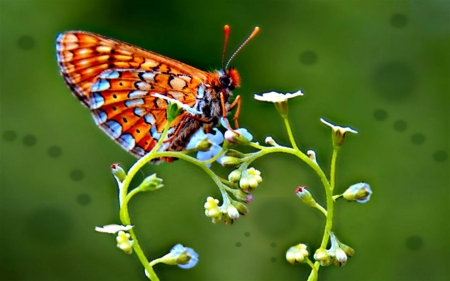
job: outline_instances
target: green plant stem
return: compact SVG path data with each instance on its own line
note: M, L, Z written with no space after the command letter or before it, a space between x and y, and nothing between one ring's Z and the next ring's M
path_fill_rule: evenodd
M128 202L133 196L139 192L138 188L133 190L128 194L128 188L133 178L140 169L147 163L152 159L156 157L154 155L161 146L167 134L167 132L170 127L170 123L167 122L159 141L151 151L143 157L138 160L130 169L127 174L124 180L120 185L119 201L120 203L120 216L121 222L125 225L131 225L131 220L129 215L128 206ZM140 261L146 270L148 274L150 280L155 281L159 281L159 279L152 267L149 263L141 247L133 229L129 231L131 237L133 241L133 249L137 256Z
M283 115L282 117L287 131L290 142L292 146L295 150L299 151L299 150L295 141L290 124L290 123L286 114L286 116Z
M153 269L140 246L138 239L133 229L130 229L129 231L131 238L134 242L133 243L133 249L135 253L147 272L150 280L154 281L158 281L160 280ZM121 220L124 225L131 225L131 221L129 216L128 207L128 202L133 196L140 191L135 190L131 191L129 195L125 199L120 210L120 216Z
M328 214L327 210L320 205L316 203L316 205L314 207L324 214L325 218L326 216L327 218Z
M335 184L336 163L337 157L339 149L340 148L334 148L332 154L331 164L330 171L330 184L331 192L335 191L334 190Z
M266 147L259 145L255 143L251 143L250 145L255 148L261 150L243 159L244 163L250 163L263 156L273 153L284 153L293 155L299 158L314 170L319 177L324 187L329 188L330 185L326 176L319 166L306 155L302 152L293 148L283 147L285 146L270 147Z
M329 239L329 234L332 229L333 220L334 212L334 206L333 191L335 183L335 179L336 163L338 152L338 148L334 148L332 155L330 171L330 185L325 188L326 194L327 209L328 215L326 219L326 225L325 223L324 231L320 248L325 249L328 243ZM315 270L311 271L310 275L306 281L313 281L317 280L318 276L318 272L320 267L320 264L317 260L314 264Z

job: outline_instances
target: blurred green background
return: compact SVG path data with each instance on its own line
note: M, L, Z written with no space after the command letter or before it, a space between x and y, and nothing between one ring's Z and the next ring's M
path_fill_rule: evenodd
M319 122L320 116L336 124L354 127L360 133L348 137L338 160L337 192L342 192L351 184L361 181L370 183L374 192L370 203L361 204L338 201L336 205L335 232L343 242L355 248L356 254L342 269L333 266L321 269L320 280L449 280L449 182L450 6L448 1L349 1L174 1L0 0L0 23L1 163L0 172L0 280L147 280L135 255L129 256L116 249L114 237L94 232L94 226L118 222L117 189L108 167L117 161L128 168L135 160L96 127L89 113L70 93L59 74L55 56L55 38L59 32L77 29L98 33L143 47L205 70L220 68L224 23L231 26L229 53L237 47L256 25L261 27L261 33L242 50L232 63L242 74L242 87L234 92L244 98L240 124L250 130L260 143L269 135L281 144L289 144L282 122L272 105L253 100L253 94L273 90L289 92L301 89L306 96L290 101L290 116L298 142L303 150L314 149L323 168L328 171L331 148L328 128ZM200 255L200 262L194 269L186 271L174 266L157 265L156 270L162 280L305 280L310 270L304 265L293 266L284 261L285 250L302 241L314 249L319 245L324 221L320 213L303 205L293 192L298 185L307 185L319 202L325 197L318 179L306 165L287 155L270 155L254 163L265 179L254 193L248 216L240 218L233 226L214 225L204 215L203 205L207 196L220 196L213 182L199 169L181 161L170 164L147 165L138 179L155 172L165 180L165 188L155 193L138 195L131 203L130 212L143 246L151 259L162 255L177 242L195 249ZM224 176L230 170L215 166Z

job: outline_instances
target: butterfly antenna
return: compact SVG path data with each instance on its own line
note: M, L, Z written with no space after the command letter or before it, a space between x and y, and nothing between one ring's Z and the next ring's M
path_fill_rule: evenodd
M231 61L242 48L243 46L247 44L248 41L254 37L258 33L260 29L259 27L255 27L252 33L248 37L239 47L233 54L228 61L224 69L227 69Z
M230 27L227 25L224 26L224 31L225 37L223 50L222 59L222 70L224 66L224 61L226 52L226 48L228 43L229 34L230 30Z

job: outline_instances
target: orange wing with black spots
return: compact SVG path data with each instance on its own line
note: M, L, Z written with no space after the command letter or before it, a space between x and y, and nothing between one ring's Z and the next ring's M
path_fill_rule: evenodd
M204 125L216 126L220 118L226 118L228 111L237 103L239 112L239 99L230 105L226 102L232 94L232 90L240 85L239 73L234 68L223 69L210 74L180 62L126 43L99 35L81 31L68 31L58 35L56 45L58 62L61 74L74 95L87 107L91 110L96 123L103 131L125 149L137 157L141 157L151 150L161 137L161 133L167 122L166 114L167 98L178 100L194 111L189 113L185 111L172 122L167 137L160 150L180 151L184 149L195 132ZM230 58L225 68L227 68L230 61L246 42L260 30L257 26L252 33ZM229 27L225 26L225 42L227 42ZM171 157L162 159L170 162Z
M167 121L166 116L167 101L151 95L157 93L178 100L192 107L195 103L199 86L211 80L212 74L197 69L177 61L143 49L115 40L103 36L80 31L72 31L60 34L57 39L57 57L61 74L72 91L84 105L90 108L97 125L122 147L137 157L141 157L151 150L158 140ZM185 114L184 113L173 122L173 126L169 132L169 136L175 132Z

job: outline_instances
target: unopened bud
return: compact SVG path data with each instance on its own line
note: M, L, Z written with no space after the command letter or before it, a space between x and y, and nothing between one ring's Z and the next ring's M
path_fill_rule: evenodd
M123 181L126 177L126 173L124 169L121 167L119 163L116 163L111 165L111 169L114 176L119 183L123 182Z
M142 191L154 191L163 187L162 181L164 180L157 178L156 174L152 174L144 179L140 185L137 188Z

